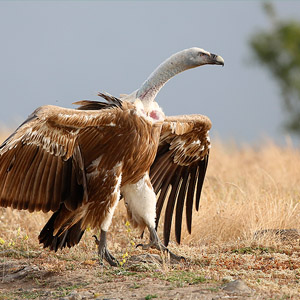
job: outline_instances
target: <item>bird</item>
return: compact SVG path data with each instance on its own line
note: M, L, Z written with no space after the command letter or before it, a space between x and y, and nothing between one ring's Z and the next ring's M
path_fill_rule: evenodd
M132 225L142 230L149 229L149 244L139 244L143 249L156 248L169 253L171 257L180 260L182 257L175 254L168 249L173 216L175 214L175 234L177 242L181 242L181 231L184 209L186 213L187 230L191 233L193 206L198 210L202 187L207 167L210 147L209 131L211 127L211 122L208 117L201 115L166 116L155 100L158 93L168 80L183 71L208 64L224 66L224 58L200 48L192 47L175 53L158 66L143 83L140 88L129 94L121 94L118 98L105 93L98 93L105 101L82 100L74 103L78 108L64 108L52 105L45 105L36 109L0 146L0 206L21 210L49 212L53 213L39 234L38 238L43 247L55 251L78 244L84 232L88 227L99 229L100 233L99 240L95 235L100 263L106 261L112 266L118 266L118 261L110 252L107 245L107 234L117 205L122 198L126 207L129 220ZM157 229L163 210L165 206L163 226L163 242L158 238Z

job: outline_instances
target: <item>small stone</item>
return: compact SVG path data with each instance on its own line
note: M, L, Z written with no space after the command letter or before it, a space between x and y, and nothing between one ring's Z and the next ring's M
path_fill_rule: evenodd
M85 292L81 292L80 295L82 296L82 300L93 299L94 297L94 293L87 291L83 291Z
M251 293L252 291L242 280L238 279L239 280L232 281L226 284L222 287L222 289L228 292L237 293Z
M68 296L68 299L71 300L82 300L82 296L76 291L72 291Z

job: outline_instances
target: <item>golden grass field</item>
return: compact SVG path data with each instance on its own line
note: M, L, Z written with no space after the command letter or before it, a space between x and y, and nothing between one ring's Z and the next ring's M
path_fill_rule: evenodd
M253 299L297 299L300 294L300 255L299 236L282 236L269 234L253 235L260 230L273 229L300 229L300 151L290 144L278 146L270 141L261 142L255 146L246 145L238 146L233 143L223 143L219 141L212 141L212 148L199 211L194 214L191 236L184 230L182 243L179 247L174 241L169 245L173 251L186 257L188 262L178 265L164 264L154 272L150 267L143 270L145 277L156 278L165 282L175 284L174 288L187 288L183 295L188 295L188 290L191 284L218 292L222 283L239 278L244 280L254 292ZM37 265L42 268L61 274L68 272L83 272L81 268L89 268L91 274L100 267L95 263L96 249L92 236L93 230L86 232L80 244L76 247L53 254L46 250L42 250L37 238L40 231L50 214L21 212L8 209L1 209L0 222L0 248L2 263L11 259ZM124 271L132 270L127 264L131 256L142 254L142 250L136 249L133 245L140 242L139 236L126 222L126 215L123 202L121 202L115 215L109 237L109 247L119 260L125 264L120 268ZM129 281L140 282L140 288L135 289L142 291L144 277L138 272L130 275L123 273L118 274L107 267L102 279L109 275L116 279L123 274ZM0 290L0 299L25 298L20 294L9 294L8 288L4 284ZM187 278L178 276L178 280L168 280L178 273L199 275L203 280L193 281L191 276ZM161 291L156 289L153 298L168 299ZM0 133L0 139L2 142L8 134ZM47 299L37 293L36 299ZM146 294L143 299L150 299ZM172 240L176 241L173 233ZM151 253L158 253L154 249ZM191 297L185 299L199 299Z

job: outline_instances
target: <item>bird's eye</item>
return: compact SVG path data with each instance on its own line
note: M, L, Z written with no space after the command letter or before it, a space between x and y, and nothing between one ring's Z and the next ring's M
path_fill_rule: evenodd
M203 57L206 56L207 56L207 54L202 52L199 52L198 55Z

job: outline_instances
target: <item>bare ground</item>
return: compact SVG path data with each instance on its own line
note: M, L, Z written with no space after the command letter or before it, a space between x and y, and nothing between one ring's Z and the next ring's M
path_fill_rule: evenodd
M120 269L109 270L95 266L94 267L82 266L75 270L66 270L63 272L54 272L48 271L42 266L28 264L28 261L21 260L9 260L1 264L3 275L1 285L1 299L53 299L57 298L72 299L92 299L96 298L101 299L150 299L154 298L163 299L225 299L229 295L237 299L242 299L250 293L237 291L233 293L222 291L218 283L198 283L192 284L171 282L165 279L161 279L152 275L148 277L147 274Z
M1 252L0 265L1 280L0 285L0 299L148 299L292 299L299 299L300 291L300 248L297 242L284 245L278 243L276 247L264 247L257 245L246 247L197 247L182 246L174 250L184 253L188 259L179 263L171 262L157 251L146 252L133 248L121 256L118 256L119 261L124 262L122 267L100 266L94 251L88 253L85 247L71 251L65 250L56 254L43 249L31 250L25 250L7 249Z

